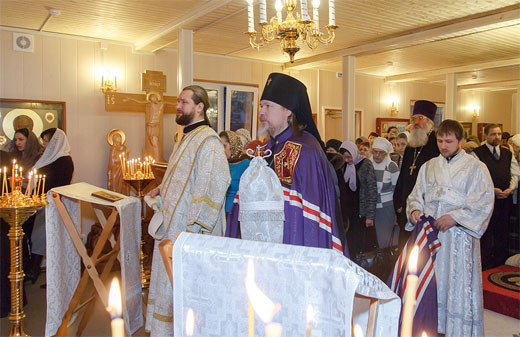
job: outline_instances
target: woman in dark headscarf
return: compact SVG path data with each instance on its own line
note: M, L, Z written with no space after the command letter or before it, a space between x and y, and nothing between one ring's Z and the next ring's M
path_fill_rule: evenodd
M8 146L8 150L13 156L17 161L19 165L23 167L25 172L29 172L29 171L40 157L43 151L43 147L39 142L37 136L31 131L26 128L22 128L15 131L13 139Z
M238 191L240 179L244 171L248 168L250 160L243 154L244 147L240 138L234 131L222 131L219 135L224 146L225 152L229 163L229 167L231 178L231 182L226 195L225 210L227 214L232 208L234 198Z

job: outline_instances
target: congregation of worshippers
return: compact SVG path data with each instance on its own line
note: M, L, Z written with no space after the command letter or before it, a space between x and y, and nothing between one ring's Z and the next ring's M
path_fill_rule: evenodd
M433 259L435 282L428 283L434 290L433 332L450 336L483 336L483 289L482 272L508 264L518 266L518 219L519 213L518 186L520 151L520 134L511 135L498 124L490 123L484 127L481 139L467 133L459 121L448 119L437 121L437 105L427 100L415 100L408 125L390 124L378 133L373 131L356 139L323 139L313 118L306 86L296 78L280 73L273 73L266 79L259 102L257 139L252 139L250 130L243 129L215 132L208 117L210 102L206 89L196 85L186 87L178 93L175 120L182 128L162 175L145 193L149 239L153 248L148 250L151 268L145 313L144 328L154 336L173 335L173 287L158 246L165 240L176 241L182 232L333 250L376 276L402 298L405 294L398 281L400 259L407 258L413 245L421 243L421 231L427 233L427 259ZM37 134L27 128L19 128L1 154L2 168L15 161L28 173L35 170L46 178L42 193L71 184L75 169L74 162L79 153L72 154L66 133L56 127ZM24 223L23 267L26 285L46 276L42 272L46 254L46 209L42 208ZM113 133L109 178L111 192L125 194L135 193L122 180L129 166L120 158L125 152L120 133ZM6 317L11 309L9 270L9 225L2 220L1 316ZM31 304L31 298L24 298L25 303Z

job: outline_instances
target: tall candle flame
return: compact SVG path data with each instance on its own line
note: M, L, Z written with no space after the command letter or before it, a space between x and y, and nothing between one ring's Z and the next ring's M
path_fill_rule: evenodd
M114 277L112 281L109 293L108 305L107 310L114 317L120 317L122 313L122 308L121 293L119 284L118 279Z
M270 298L266 296L256 284L254 278L255 278L253 261L250 258L248 261L248 269L246 278L245 283L247 294L250 300L254 310L262 320L265 324L271 322L274 316L281 308L280 304L275 304Z
M190 308L187 313L186 318L186 335L189 336L193 336L194 330L194 326L195 322L194 313L192 309Z
M306 314L307 322L308 324L314 322L315 322L315 315L313 307L309 304L307 307L307 316Z
M415 274L417 271L417 266L418 254L419 250L418 246L414 246L410 255L410 256L408 264L408 269L411 274Z

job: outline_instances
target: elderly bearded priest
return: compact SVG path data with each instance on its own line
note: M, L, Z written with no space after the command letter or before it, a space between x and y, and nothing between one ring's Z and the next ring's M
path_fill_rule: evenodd
M463 128L459 122L452 120L445 120L439 126L437 133L437 142L441 155L428 161L420 168L415 186L407 201L406 211L411 223L415 224L423 213L436 219L434 225L439 231L438 238L441 244L434 265L437 288L438 316L438 332L449 337L473 337L484 336L483 321L483 301L480 250L480 239L487 227L492 214L494 199L493 181L487 168L484 164L460 148L463 142Z
M261 108L259 116L262 128L269 134L270 138L264 147L271 150L273 155L266 159L277 175L283 187L285 218L283 236L283 243L315 247L332 248L342 251L342 243L339 237L334 209L335 193L332 173L323 150L324 146L321 140L313 119L310 105L305 85L293 77L279 73L271 73L261 96ZM228 217L226 236L240 237L240 225L238 221L238 212L239 204L235 204Z
M153 257L151 278L145 329L151 332L151 336L173 336L173 291L158 249L158 243L164 239L175 240L179 233L184 231L205 234L222 235L225 218L224 207L225 197L230 181L230 174L224 148L217 133L210 127L206 113L210 105L207 93L202 87L192 85L183 89L177 100L177 124L185 126L181 140L175 147L171 156L161 185L148 194L153 197L160 194L163 202L162 208L163 224L151 235L156 239Z
M436 138L434 130L434 119L437 107L434 103L424 100L420 100L415 102L412 113L411 121L412 127L406 148L404 153L399 176L393 195L394 205L397 215L397 221L400 227L399 242L399 246L402 248L410 235L410 232L405 231L404 227L407 221L405 213L406 207L406 200L415 185L419 168L427 161L439 155L439 150L436 143Z

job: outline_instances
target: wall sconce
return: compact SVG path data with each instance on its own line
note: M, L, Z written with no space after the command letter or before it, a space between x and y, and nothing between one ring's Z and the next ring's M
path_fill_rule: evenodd
M390 105L390 113L393 117L393 115L397 115L399 113L398 106L400 101L399 100L397 97L390 97L385 100L386 103Z
M101 79L101 91L106 94L108 92L116 92L117 90L117 77L115 73L109 70L102 72Z
M467 108L473 115L473 119L477 119L479 117L480 113L480 106L476 104L470 104Z

